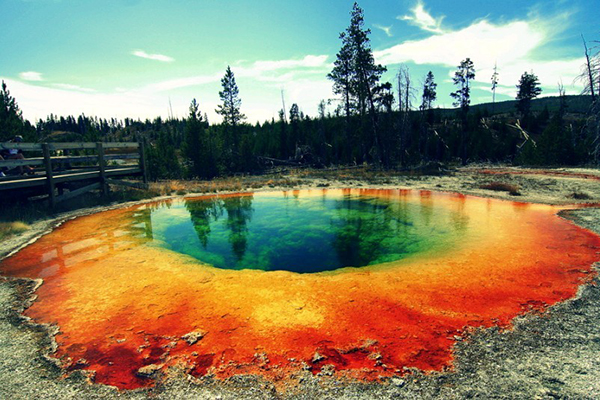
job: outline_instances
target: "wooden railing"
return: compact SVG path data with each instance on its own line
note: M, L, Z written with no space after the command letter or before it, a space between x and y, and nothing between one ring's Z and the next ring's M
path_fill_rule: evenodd
M45 189L51 206L59 202L96 189L101 189L103 193L107 193L109 189L109 184L142 188L147 186L147 178L145 161L144 146L140 143L135 142L121 143L117 142L111 143L100 142L94 143L17 143L8 142L0 144L0 150L16 149L25 152L27 156L31 153L41 153L41 157L28 157L24 159L10 159L0 160L0 167L8 176L0 178L0 190L25 190L29 188ZM78 181L93 181L87 185L65 193L63 189ZM115 178L134 175L141 175L143 183L123 181ZM25 168L29 170L27 175L20 174ZM106 161L114 163L119 162L119 165L109 165ZM79 155L68 155L73 152L84 153Z

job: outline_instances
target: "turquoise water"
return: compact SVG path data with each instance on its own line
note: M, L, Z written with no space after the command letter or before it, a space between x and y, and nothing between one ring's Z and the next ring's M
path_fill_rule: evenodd
M428 197L410 201L402 196L383 198L365 195L343 194L340 190L317 195L300 192L293 194L282 192L265 194L191 199L150 210L151 235L157 245L185 254L218 268L233 269L285 270L301 273L310 273L333 270L344 267L359 267L398 260L415 254L442 249L453 245L458 233L464 229L465 222L443 207L435 208Z

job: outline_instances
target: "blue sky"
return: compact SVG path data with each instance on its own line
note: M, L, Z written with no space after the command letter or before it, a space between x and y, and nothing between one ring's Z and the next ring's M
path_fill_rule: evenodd
M56 115L81 114L114 117L151 118L168 115L170 102L175 116L185 117L191 98L196 98L211 122L221 121L214 112L219 100L220 80L227 65L231 65L239 87L243 111L251 123L277 117L283 89L287 108L296 102L305 113L314 116L320 99L334 99L327 76L340 46L339 35L348 25L353 1L197 0L0 0L2 31L0 38L0 79L5 80L28 120L44 118L51 113ZM581 33L589 40L600 40L600 8L590 0L551 1L495 0L480 1L412 0L365 0L358 3L365 11L366 26L372 30L371 39L376 60L389 68L383 79L394 82L400 64L408 67L415 87L415 105L420 100L419 88L427 71L433 70L438 86L438 106L451 106L451 76L461 60L469 56L476 66L476 80L472 94L474 103L491 101L490 79L495 62L498 66L500 85L497 91L497 101L515 98L517 78L525 71L532 71L539 76L545 95L556 95L558 82L562 82L568 93L580 93L581 83L574 81L583 63Z

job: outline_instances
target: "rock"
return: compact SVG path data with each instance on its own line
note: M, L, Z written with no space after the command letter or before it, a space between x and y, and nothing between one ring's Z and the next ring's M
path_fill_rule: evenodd
M269 363L270 362L266 353L256 353L255 352L254 357L258 362L260 366L261 365L263 366Z
M152 364L139 368L136 374L141 377L146 378L150 378L156 375L156 373L165 365L163 364Z
M315 352L311 361L313 362L311 363L318 363L320 361L324 360L326 357L317 352Z
M71 365L71 369L81 369L89 366L89 365L88 361L84 358L81 358L79 359Z
M376 340L370 339L366 339L361 346L361 348L365 349L372 346L376 345L379 342Z
M327 364L322 367L320 373L317 375L322 376L333 376L333 375L335 371L335 366L331 364Z
M391 378L390 381L392 384L398 387L403 387L406 383L407 382L403 379L399 378Z
M206 332L200 331L194 331L186 334L181 337L184 340L190 345L192 345L196 343L203 338L206 334Z

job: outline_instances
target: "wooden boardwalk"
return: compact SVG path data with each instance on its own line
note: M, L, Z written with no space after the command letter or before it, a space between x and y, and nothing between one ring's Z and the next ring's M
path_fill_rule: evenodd
M0 178L0 196L13 195L17 192L34 195L46 194L50 204L53 208L57 203L74 197L92 190L100 189L103 193L107 193L109 184L142 188L147 187L147 179L144 150L142 143L132 142L122 143L118 142L108 143L101 142L93 143L18 143L6 142L0 144L0 150L16 149L27 153L41 153L42 157L30 157L23 159L10 159L0 160L0 168L8 175ZM142 176L142 182L131 182L117 179L129 176ZM19 168L27 169L32 168L26 176L20 173ZM83 155L65 155L77 152Z

